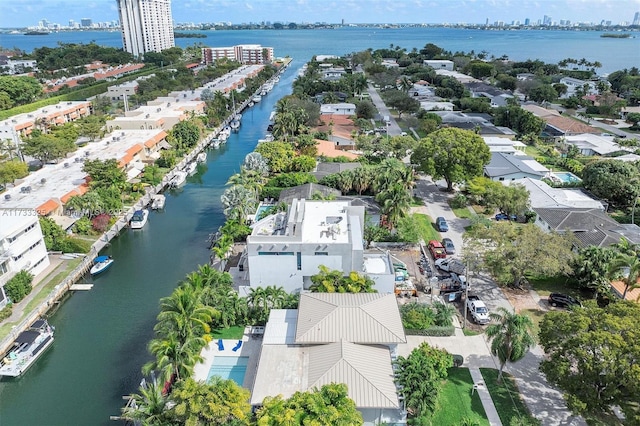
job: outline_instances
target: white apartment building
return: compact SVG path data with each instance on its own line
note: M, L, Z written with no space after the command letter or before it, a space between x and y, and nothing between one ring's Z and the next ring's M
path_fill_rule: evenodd
M35 276L46 269L49 264L49 260L39 222L39 217L34 209L0 209L0 309L4 307L8 302L4 286L15 274L22 270L26 270Z
M319 273L319 266L323 265L332 270L340 270L346 275L353 271L367 275L376 283L375 288L380 293L393 293L395 286L395 277L390 256L383 252L365 253L363 239L365 212L363 206L353 206L350 201L313 201L302 199L294 199L287 212L271 215L255 223L252 234L247 237L246 256L250 284L252 288L274 285L282 286L287 292L297 292L308 289L312 284L310 277Z
M123 48L137 57L142 57L147 52L158 52L175 46L173 25L171 9L171 0L117 0L122 32Z
M214 63L217 59L226 58L237 61L246 65L264 64L272 61L274 57L274 51L272 47L266 47L256 44L247 44L245 45L238 45L230 47L226 47L202 48L202 62L207 65Z

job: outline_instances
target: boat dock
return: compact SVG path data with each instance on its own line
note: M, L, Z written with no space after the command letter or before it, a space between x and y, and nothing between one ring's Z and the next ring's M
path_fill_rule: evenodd
M168 186L175 174L186 166L189 162L194 161L198 154L206 149L218 136L229 123L235 115L247 108L251 101L251 97L239 105L235 111L231 111L228 117L222 124L206 135L202 139L171 171L167 173L159 184L147 190L146 194L142 197L121 216L112 227L103 234L92 246L89 252L85 255L81 262L62 282L58 284L40 304L22 321L11 329L5 338L0 341L0 354L6 353L12 346L18 335L29 328L36 321L42 317L51 309L58 304L60 299L75 285L74 290L86 291L90 289L83 287L87 284L76 284L92 267L95 259L103 248L109 245L110 241L126 228L135 211L144 209L152 203L155 196L162 193ZM291 62L290 60L280 68L269 81L275 80L287 69ZM262 90L258 88L257 93Z
M74 284L70 286L69 290L72 291L87 291L92 289L94 285L92 284Z

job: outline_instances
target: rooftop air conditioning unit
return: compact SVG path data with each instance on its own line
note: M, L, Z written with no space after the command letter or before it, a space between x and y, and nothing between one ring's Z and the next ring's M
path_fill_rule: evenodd
M64 168L69 168L70 166L70 164L66 162L64 164Z
M47 110L44 110L41 112L46 113L47 113Z
M125 131L121 132L121 136L125 137L123 136L125 136L125 132L123 132Z
M11 199L11 195L9 194L5 194L4 197L5 200L8 201Z
M85 151L85 154L84 155L88 157L89 156L91 152L89 151Z
M114 140L115 142L116 138L115 136L111 138L113 139L111 140Z
M40 182L42 185L46 184L46 178L42 178L40 181Z
M170 107L171 105L170 101L168 104L167 102L167 107Z
M157 108L157 112L161 112L161 108Z

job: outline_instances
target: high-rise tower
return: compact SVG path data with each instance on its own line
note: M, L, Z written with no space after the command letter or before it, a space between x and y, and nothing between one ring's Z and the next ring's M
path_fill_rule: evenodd
M137 57L145 56L143 54L150 51L158 52L175 46L171 8L171 0L117 0L122 33L123 48Z
M633 22L632 25L640 25L640 12L636 12L634 16Z

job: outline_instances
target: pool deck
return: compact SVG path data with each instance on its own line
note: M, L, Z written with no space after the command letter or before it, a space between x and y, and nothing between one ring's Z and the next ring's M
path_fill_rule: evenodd
M224 350L220 351L218 348L218 339L213 340L200 352L204 362L196 364L194 368L194 379L198 381L206 381L215 357L248 357L248 362L243 384L244 388L252 390L262 345L262 339L251 336L251 327L246 327L242 339L243 343L240 349L235 352L232 350L236 345L239 340L227 339L223 339Z

